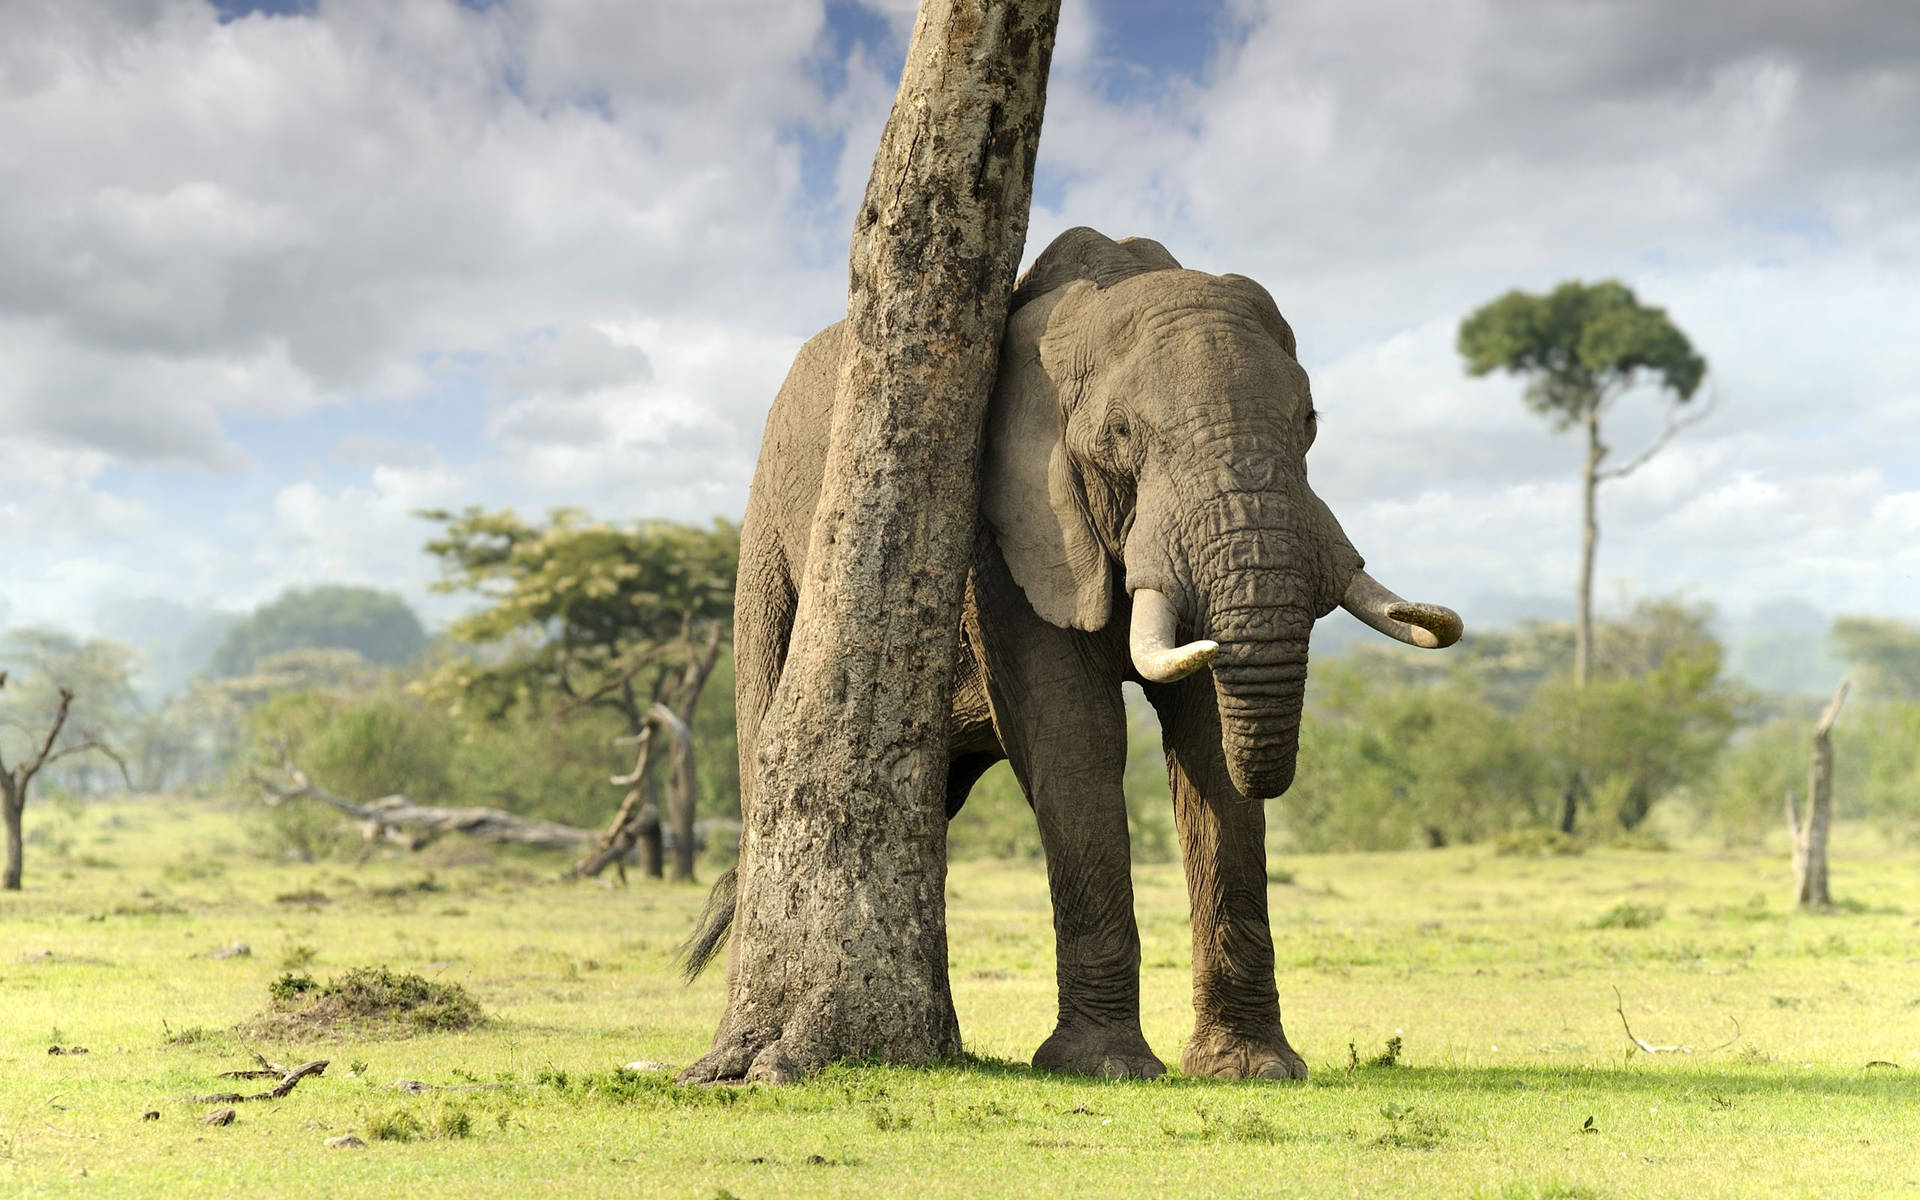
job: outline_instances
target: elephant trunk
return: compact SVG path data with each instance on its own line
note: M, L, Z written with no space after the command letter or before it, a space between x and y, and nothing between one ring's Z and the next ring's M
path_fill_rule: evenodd
M1248 799L1266 799L1283 793L1293 782L1306 680L1308 640L1315 620L1326 607L1327 582L1339 569L1333 541L1301 519L1299 509L1277 493L1222 490L1217 497L1173 520L1153 508L1143 508L1126 546L1128 582L1134 601L1132 649L1135 668L1143 679L1162 683L1203 665L1211 668L1225 764L1234 787Z
M1215 626L1223 646L1213 665L1216 697L1221 724L1222 746L1229 774L1238 792L1251 799L1267 799L1284 793L1293 781L1307 674L1307 641L1304 629L1296 636L1270 637L1238 637L1231 618Z

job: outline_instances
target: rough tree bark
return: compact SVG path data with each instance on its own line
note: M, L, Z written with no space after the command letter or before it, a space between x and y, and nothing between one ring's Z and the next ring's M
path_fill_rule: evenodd
M785 667L768 711L746 795L727 1006L710 1053L683 1072L683 1080L791 1081L835 1059L870 1058L909 1064L951 1057L961 1049L948 983L945 934L945 746L960 603L975 534L980 434L1026 224L1059 0L924 0L852 241L847 350L838 384L823 484Z
M1831 732L1850 686L1850 681L1843 679L1816 724L1811 740L1808 788L1808 810L1803 823L1797 810L1794 794L1789 790L1786 800L1786 813L1796 880L1798 906L1805 908L1825 908L1831 906L1827 853L1832 814L1832 790L1833 760Z

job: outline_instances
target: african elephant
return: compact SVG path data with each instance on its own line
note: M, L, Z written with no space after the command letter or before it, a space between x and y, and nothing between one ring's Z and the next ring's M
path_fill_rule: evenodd
M1248 278L1184 270L1160 244L1073 228L1054 240L1016 286L982 450L982 525L966 591L946 802L951 817L985 768L1006 757L1038 818L1049 874L1057 942L1058 1025L1032 1059L1042 1069L1148 1077L1165 1071L1139 1027L1139 965L1122 776L1127 752L1121 682L1140 681L1160 717L1191 902L1196 1027L1181 1061L1188 1075L1300 1078L1306 1067L1282 1033L1267 908L1262 799L1284 793L1293 778L1312 624L1340 605L1393 638L1435 648L1457 640L1462 626L1449 609L1406 603L1372 580L1333 515L1309 487L1304 460L1317 420L1291 330L1266 291ZM836 324L802 348L770 412L743 528L736 610L737 715L743 784L784 659L821 479L843 334ZM718 948L731 904L689 944L693 971Z

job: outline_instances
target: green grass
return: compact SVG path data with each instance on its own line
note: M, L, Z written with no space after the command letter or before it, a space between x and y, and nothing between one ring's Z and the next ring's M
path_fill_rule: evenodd
M29 849L26 893L0 897L0 1195L520 1196L625 1192L676 1197L862 1195L1693 1197L1891 1195L1920 1188L1920 863L1885 850L1851 858L1846 833L1836 840L1835 890L1847 903L1829 916L1791 913L1785 853L1598 851L1575 857L1515 858L1472 849L1393 855L1290 856L1272 898L1285 1021L1314 1072L1306 1084L1123 1083L1041 1076L1021 1065L1052 1026L1052 958L1043 871L1037 863L956 863L949 886L954 990L970 1061L934 1070L837 1068L801 1087L689 1089L624 1062L686 1063L702 1050L721 1008L721 972L682 988L669 963L701 900L701 890L637 881L629 888L554 883L558 862L437 845L428 859L312 864L259 862L230 814L173 801L89 808ZM488 1017L476 1028L447 1033L391 1023L287 1040L234 1032L270 1009L272 984L291 971L324 984L370 966L463 986ZM1177 865L1140 868L1146 1034L1163 1058L1176 1062L1189 1024L1185 899ZM272 1086L215 1078L257 1051L278 1062L331 1061L281 1101L241 1103L235 1125L206 1127L192 1095ZM1635 1033L1652 1044L1692 1044L1695 1054L1630 1054L1613 998L1617 986ZM344 1133L368 1143L351 1151L322 1144ZM440 1086L423 1094L393 1088L400 1079ZM206 957L241 941L251 954Z

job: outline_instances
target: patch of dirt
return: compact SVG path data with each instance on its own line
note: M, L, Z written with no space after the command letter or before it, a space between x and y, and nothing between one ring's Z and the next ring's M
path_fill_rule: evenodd
M478 1003L463 986L380 967L355 967L321 984L305 973L284 973L269 986L270 1004L267 1010L236 1028L240 1033L260 1037L306 1038L353 1035L411 1036L417 1033L462 1030L484 1024L487 1019Z

